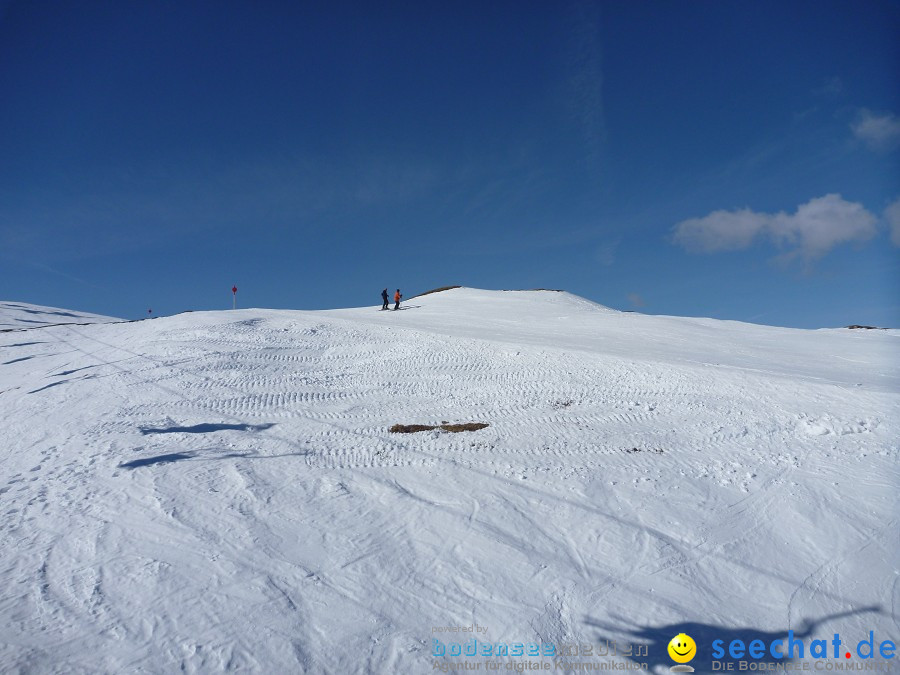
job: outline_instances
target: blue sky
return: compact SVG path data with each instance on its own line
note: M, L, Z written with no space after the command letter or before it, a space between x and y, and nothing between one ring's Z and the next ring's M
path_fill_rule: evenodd
M900 2L526 2L409 3L0 1L0 298L128 317L230 307L233 283L241 306L309 309L377 304L384 285L412 294L447 283L492 288L559 287L616 308L807 327L862 323L900 327Z

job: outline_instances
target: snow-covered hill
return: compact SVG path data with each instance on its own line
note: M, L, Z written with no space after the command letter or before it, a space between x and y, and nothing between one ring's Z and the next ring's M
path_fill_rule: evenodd
M24 329L66 323L105 323L119 321L119 319L105 316L56 308L16 302L0 301L0 330L17 329Z
M192 313L142 322L58 327L0 334L0 584L0 672L55 673L187 672L426 673L464 661L450 652L475 637L479 644L594 645L592 655L566 656L566 662L643 664L662 673L671 665L665 643L682 631L698 642L697 672L708 671L714 639L824 638L898 640L898 463L900 364L897 331L797 330L719 321L620 313L565 293L482 291L462 288L412 299L401 311L380 312L377 307L313 312L261 310ZM490 426L475 432L388 433L391 425L484 422ZM491 662L521 664L538 659L468 657L483 673ZM647 655L621 655L629 643L644 645ZM616 655L599 655L607 640L616 640ZM446 630L477 625L475 633Z

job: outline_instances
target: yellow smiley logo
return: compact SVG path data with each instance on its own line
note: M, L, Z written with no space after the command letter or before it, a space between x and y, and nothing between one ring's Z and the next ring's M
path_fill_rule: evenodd
M671 659L677 663L683 664L689 662L696 654L696 644L691 637L684 633L680 633L668 643L668 652Z

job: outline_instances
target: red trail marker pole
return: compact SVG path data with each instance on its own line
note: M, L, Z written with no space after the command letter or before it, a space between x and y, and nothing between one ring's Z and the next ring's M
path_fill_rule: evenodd
M233 295L233 309L236 309L236 294L238 289L237 289L236 285L231 288Z

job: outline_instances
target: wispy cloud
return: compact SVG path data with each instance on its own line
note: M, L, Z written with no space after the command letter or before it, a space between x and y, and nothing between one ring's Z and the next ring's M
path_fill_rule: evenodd
M892 113L877 114L863 108L855 121L851 125L851 129L855 137L864 142L870 149L880 152L887 152L900 146L900 119Z
M831 97L836 97L841 95L844 91L844 84L842 79L837 76L832 76L834 77L827 78L820 86L813 90L813 93L820 96Z
M781 258L788 261L798 256L809 262L819 258L838 245L855 241L866 241L877 233L877 218L860 204L844 200L839 194L828 194L799 206L793 215L782 212L774 214L755 212L748 208L732 211L719 210L701 218L688 219L677 224L673 231L673 241L689 251L707 253L745 249L759 239L767 239L787 252Z
M900 247L900 198L898 198L885 209L884 217L890 229L890 238L893 245Z
M323 213L354 214L368 209L406 203L432 191L439 181L434 163L413 158L391 158L357 157L347 164L322 159L273 162L245 162L228 166L206 166L201 163L175 170L147 169L142 172L122 172L121 176L99 175L81 177L76 184L24 191L0 200L0 246L6 254L52 262L96 256L128 253L148 248L174 245L192 235L208 232L215 237L228 237L237 241L258 227L291 224L313 229Z
M635 292L627 293L627 298L632 305L639 308L645 306L645 301L641 295Z
M592 3L576 2L571 9L572 35L570 42L568 58L569 62L568 94L569 108L580 130L586 150L588 164L594 169L599 166L602 146L606 139L606 132L603 97L603 75L601 47L599 33L599 9Z
M606 267L612 266L615 262L616 256L616 250L621 241L621 236L613 241L607 242L599 246L595 254L597 261L602 265Z
M37 261L24 259L19 259L18 262L34 268L46 273L52 274L94 289L106 290L107 287L96 284L81 277L73 275Z

